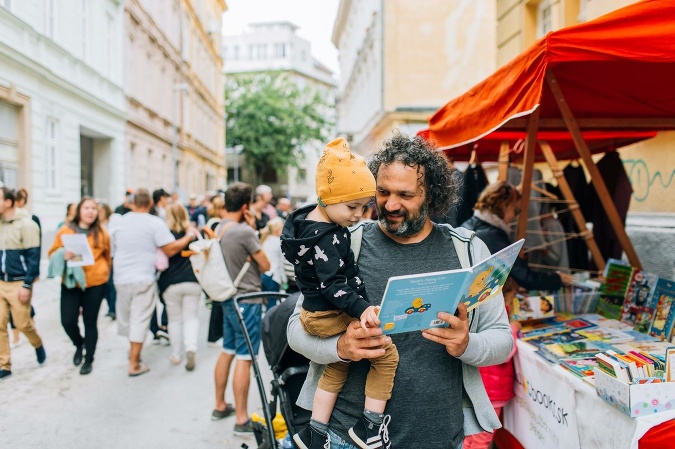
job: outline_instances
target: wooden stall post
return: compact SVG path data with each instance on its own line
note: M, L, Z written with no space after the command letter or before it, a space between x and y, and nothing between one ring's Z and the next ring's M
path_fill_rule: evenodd
M509 145L508 141L502 141L500 147L498 162L498 181L502 182L507 180L509 163Z
M621 245L624 250L631 265L639 269L642 269L639 259L627 235L623 224L605 184L597 167L592 159L590 151L582 136L580 129L576 121L557 81L554 74L551 70L547 70L546 75L547 82L551 90L567 127L572 137L578 152L585 164L602 205Z
M524 238L526 234L528 217L528 212L532 183L533 169L535 154L535 149L537 142L537 133L539 125L539 107L529 117L528 127L525 145L525 153L524 155L522 176L520 185L522 194L521 213L518 218L517 225L516 240Z
M557 182L564 199L574 202L569 204L570 212L586 244L590 251L593 261L600 271L604 271L605 261L600 251L594 238L593 233L588 230L584 217L580 210L579 205L560 167L552 149L548 143L540 140L539 144Z

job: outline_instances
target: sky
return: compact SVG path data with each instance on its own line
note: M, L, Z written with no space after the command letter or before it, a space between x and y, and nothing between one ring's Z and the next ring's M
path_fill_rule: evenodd
M337 51L331 40L334 21L337 15L339 0L226 0L228 9L223 16L223 35L240 35L249 23L276 21L288 21L298 26L297 34L311 42L313 56L323 63L337 75L339 68L337 58Z

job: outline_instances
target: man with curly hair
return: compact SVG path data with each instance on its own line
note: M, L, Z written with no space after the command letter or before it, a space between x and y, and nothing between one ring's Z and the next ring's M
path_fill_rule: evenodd
M468 313L461 303L456 314L438 313L438 318L448 323L450 327L383 336L379 328L363 329L357 322L350 325L345 333L332 338L320 338L307 335L298 320L302 303L301 298L288 324L289 345L313 361L297 404L309 410L323 365L340 361L351 361L349 377L337 400L329 425L330 447L354 448L347 430L363 414L364 386L370 363L366 360L383 355L382 345L392 342L398 347L400 359L392 396L385 411L397 425L393 435L382 435L383 447L439 449L460 448L465 435L494 430L501 426L483 386L478 367L502 363L511 352L513 341L503 302L497 299L488 302ZM379 221L360 224L351 234L362 233L358 262L364 278L370 280L365 289L374 305L380 302L389 277L455 269L469 266L488 257L490 253L485 244L465 229L434 224L429 218L430 214L442 213L457 199L461 180L448 167L446 162L429 143L419 138L398 134L384 143L383 149L374 154L369 166L376 179L376 204ZM386 433L386 425L380 431Z

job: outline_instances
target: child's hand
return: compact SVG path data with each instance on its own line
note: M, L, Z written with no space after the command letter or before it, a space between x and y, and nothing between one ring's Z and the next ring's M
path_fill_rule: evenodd
M381 321L378 318L379 307L373 306L369 306L362 314L360 319L362 328L365 329L369 328L378 327Z

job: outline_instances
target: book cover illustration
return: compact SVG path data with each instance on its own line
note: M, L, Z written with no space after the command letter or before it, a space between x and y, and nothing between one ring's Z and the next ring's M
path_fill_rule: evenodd
M447 327L447 323L437 318L439 312L454 314L460 302L465 302L469 311L499 294L507 278L511 268L524 242L522 239L470 268L405 276L391 277L388 281L379 311L379 317L384 334L391 334L415 331L437 327Z
M627 289L628 290L633 271L633 267L616 263L617 262L608 262L606 269L605 281L602 287L596 310L597 313L605 317L620 320Z
M564 326L572 330L576 331L591 328L595 328L597 325L592 322L582 318L575 318L568 319L561 322Z
M564 333L570 330L563 325L559 324L534 329L524 332L520 331L518 335L522 341L527 341L544 336L552 335L560 333Z
M528 292L528 296L520 295L516 295L516 300L513 304L513 319L518 320L525 320L545 318L551 317L555 315L554 296L540 292L532 291Z
M673 332L673 328L675 323L675 304L672 303L675 301L675 281L663 279L659 279L654 294L654 298L656 311L649 333L652 336L662 341L670 339Z
M598 365L597 360L594 355L593 357L589 357L577 359L564 359L560 360L561 366L580 378L587 377L594 377L594 370Z
M579 329L578 334L589 340L606 342L611 343L621 343L635 340L634 337L626 333L616 330L597 327L596 328L580 330Z
M655 355L665 355L667 349L673 346L673 344L667 341L633 341L624 343L614 344L615 350L625 353L632 351L643 352L649 353Z
M659 278L658 275L636 269L633 272L626 294L621 314L620 320L630 325L635 325L639 314L644 315L644 312L654 311L655 307L653 303L654 292ZM645 317L641 316L642 324L646 321ZM641 332L648 332L648 328Z
M567 330L566 331L552 334L535 337L525 340L529 344L531 344L537 347L541 347L543 345L551 344L570 343L588 338L578 333Z
M648 333L652 325L655 313L655 308L649 307L638 307L636 313L636 318L634 326L634 330L641 333Z
M613 346L606 343L595 341L583 340L570 343L560 343L544 345L541 348L542 352L546 353L559 361L561 359L578 359L594 357L598 353L614 348Z

